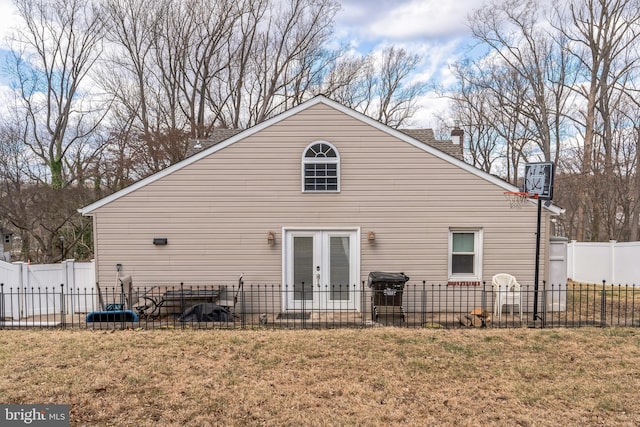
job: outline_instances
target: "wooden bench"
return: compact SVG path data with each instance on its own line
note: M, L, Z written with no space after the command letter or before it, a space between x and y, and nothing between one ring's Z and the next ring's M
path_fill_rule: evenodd
M169 290L164 293L161 300L159 302L158 306L162 308L162 311L168 314L178 314L182 313L188 308L194 305L202 303L215 303L218 301L220 294L220 289L214 289L187 289Z

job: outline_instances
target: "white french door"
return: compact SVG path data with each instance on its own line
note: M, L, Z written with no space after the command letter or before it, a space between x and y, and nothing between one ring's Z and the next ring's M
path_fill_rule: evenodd
M284 267L283 305L283 310L360 310L358 278L359 264L359 234L357 230L285 230L285 242L283 250Z

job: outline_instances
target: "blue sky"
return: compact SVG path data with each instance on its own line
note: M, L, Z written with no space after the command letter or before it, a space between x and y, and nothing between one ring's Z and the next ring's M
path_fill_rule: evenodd
M404 48L408 51L422 55L424 59L416 78L429 83L446 85L452 82L449 65L461 59L466 55L470 40L470 32L467 25L468 14L483 4L483 0L459 0L454 2L438 0L341 0L342 8L336 19L336 36L350 43L359 52L366 52L392 44ZM428 93L419 100L420 112L414 119L413 125L417 127L437 127L435 115L439 113L446 113L448 109L447 101L438 97L435 93Z
M449 65L465 56L469 38L469 31L466 25L468 13L484 4L484 0L458 0L454 2L439 0L341 0L342 10L337 14L335 34L339 41L349 43L355 51L365 53L393 44L410 52L422 55L424 59L416 78L423 81L446 84L450 82ZM446 101L438 98L431 92L420 99L421 112L414 118L414 125L418 127L436 127L435 113L447 111ZM10 28L16 21L14 14L15 10L11 0L0 0L0 37L4 40ZM4 59L0 51L0 60Z

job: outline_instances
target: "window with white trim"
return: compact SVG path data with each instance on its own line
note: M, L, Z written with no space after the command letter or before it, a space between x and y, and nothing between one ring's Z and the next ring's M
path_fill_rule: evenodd
M330 143L323 141L311 143L303 152L302 163L303 192L339 192L339 185L340 159L337 149Z
M481 270L482 262L482 230L478 229L451 229L449 235L449 279L481 280L482 274Z

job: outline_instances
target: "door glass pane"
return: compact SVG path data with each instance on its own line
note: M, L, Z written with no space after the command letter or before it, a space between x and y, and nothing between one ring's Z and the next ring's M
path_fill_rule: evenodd
M330 300L349 300L350 295L349 290L350 272L349 247L350 241L349 237L330 237Z
M453 233L453 253L460 252L474 252L474 233Z
M294 300L313 300L313 237L293 237L293 258Z

